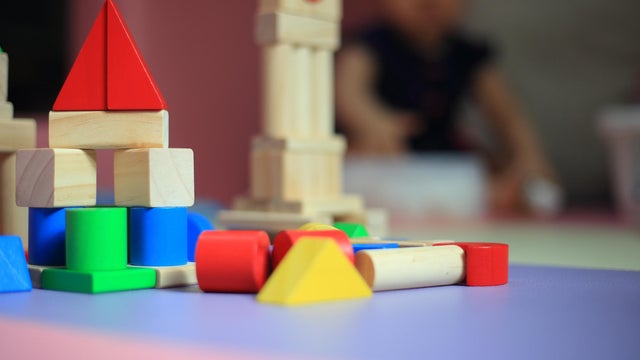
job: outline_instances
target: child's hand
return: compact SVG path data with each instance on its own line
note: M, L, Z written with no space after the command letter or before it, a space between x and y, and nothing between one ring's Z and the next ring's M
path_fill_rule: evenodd
M360 128L359 132L353 134L350 145L351 151L355 153L364 154L387 155L393 155L406 153L408 149L407 145L409 137L418 133L421 129L420 123L416 116L410 113L397 112L383 115L371 120L366 127Z

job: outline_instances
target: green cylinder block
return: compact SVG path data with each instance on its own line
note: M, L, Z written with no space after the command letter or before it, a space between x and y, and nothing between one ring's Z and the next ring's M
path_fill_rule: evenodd
M66 264L68 269L81 271L114 270L126 269L127 263L127 208L74 208L66 210Z

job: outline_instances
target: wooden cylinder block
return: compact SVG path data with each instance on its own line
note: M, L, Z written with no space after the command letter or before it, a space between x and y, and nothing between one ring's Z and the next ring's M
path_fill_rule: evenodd
M394 290L456 284L464 280L465 274L464 252L460 247L452 245L433 247L411 247L388 250L369 250L359 251L355 256L355 265L365 280L374 291Z

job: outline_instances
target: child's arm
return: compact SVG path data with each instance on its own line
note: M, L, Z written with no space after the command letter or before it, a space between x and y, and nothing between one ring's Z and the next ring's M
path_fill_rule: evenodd
M407 139L416 129L416 121L413 114L398 111L390 108L382 103L375 94L376 64L374 57L364 48L360 46L351 46L344 49L340 54L336 63L336 110L340 123L349 136L351 150L358 153L379 154L396 154L406 152Z
M543 181L552 184L557 183L553 169L549 164L543 151L527 119L509 90L504 80L497 69L491 66L487 66L481 70L474 84L474 94L485 116L507 148L510 153L510 166L506 174L509 179L501 178L502 182L518 183L522 186L528 186L525 184Z

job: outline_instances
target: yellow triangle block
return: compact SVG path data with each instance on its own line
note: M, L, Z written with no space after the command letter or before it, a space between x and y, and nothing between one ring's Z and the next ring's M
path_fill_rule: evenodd
M259 302L283 305L298 305L330 301L370 297L372 293L370 288L353 265L348 260L335 242L327 238L315 237L304 237L299 240L289 251L256 297Z

